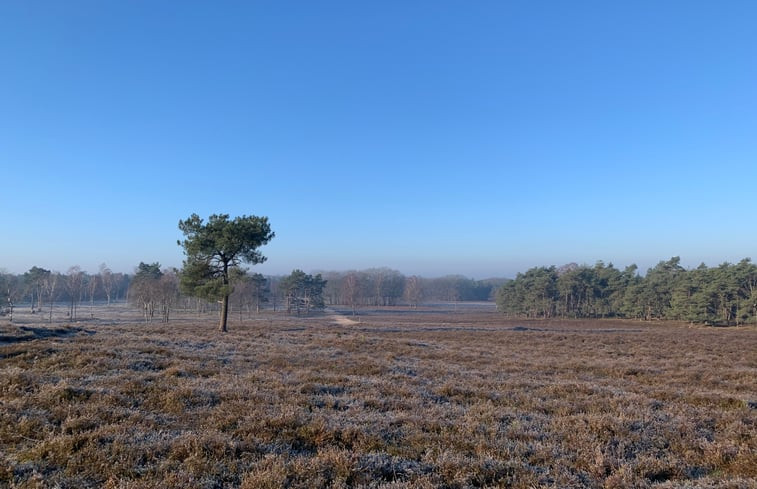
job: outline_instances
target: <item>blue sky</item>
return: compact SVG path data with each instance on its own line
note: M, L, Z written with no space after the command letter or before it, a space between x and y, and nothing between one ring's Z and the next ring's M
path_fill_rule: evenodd
M130 272L141 261L181 266L178 221L192 214L267 215L277 236L263 251L269 261L255 268L262 273L389 266L405 273L432 276L457 273L472 277L511 276L532 266L603 260L622 267L636 262L642 270L678 254L686 267L757 257L757 57L757 4L751 1L580 2L482 1L276 1L11 1L0 2L0 198L0 268L20 273L35 265L62 271L75 264L93 273L103 261L116 271Z

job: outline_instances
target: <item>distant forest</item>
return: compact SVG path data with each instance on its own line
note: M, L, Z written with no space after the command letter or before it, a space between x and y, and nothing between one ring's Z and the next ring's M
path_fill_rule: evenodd
M622 270L600 262L593 266L580 266L573 264L561 267L534 267L499 288L495 296L499 310L509 316L531 318L630 318L648 320L678 320L717 325L736 325L757 322L757 266L747 258L736 264L724 263L716 268L703 265L688 271L681 266L679 256L669 260L660 262L642 277L638 273L635 264Z
M496 289L508 279L476 280L457 275L434 278L406 276L398 271L386 268L373 268L364 270L341 272L323 272L313 275L297 270L286 276L266 276L252 272L235 273L232 279L233 292L230 298L232 312L240 316L259 312L263 309L284 310L291 313L306 313L329 306L345 306L356 312L361 308L370 307L405 305L416 307L424 302L481 301L493 300ZM75 319L82 316L81 307L95 304L127 301L143 310L146 320L160 319L168 322L170 312L177 309L207 312L217 310L218 304L214 301L207 301L184 295L181 285L181 270L161 267L159 263L140 263L133 274L114 273L104 263L97 273L88 273L73 265L65 274L34 266L24 274L0 273L0 315L12 315L14 308L25 307L52 320L53 304L67 304L67 317Z
M324 272L310 275L296 269L288 276L268 276L247 272L234 275L230 306L233 313L240 317L269 309L301 314L331 306L344 306L356 313L362 308L402 305L417 307L423 303L496 300L499 311L510 317L529 318L625 318L647 320L677 320L716 325L734 325L757 323L757 266L747 258L736 264L725 263L716 267L701 266L689 270L682 268L679 256L655 265L642 277L634 264L621 270L600 261L593 266L571 264L560 267L534 267L512 279L476 280L457 275L434 278L406 276L396 270L381 268L342 272ZM126 301L142 309L147 322L157 318L168 321L171 310L215 311L218 306L216 302L197 299L184 294L180 285L182 271L153 264L140 263L133 274L114 273L103 263L98 273L90 274L74 266L65 273L53 272L35 266L23 274L0 273L0 315L12 315L14 307L27 307L52 319L54 302L68 304L67 316L76 319L81 306Z

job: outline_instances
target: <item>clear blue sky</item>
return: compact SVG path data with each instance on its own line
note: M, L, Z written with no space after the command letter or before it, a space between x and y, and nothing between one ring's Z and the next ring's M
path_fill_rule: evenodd
M532 266L603 260L622 267L635 262L642 270L678 254L686 267L757 256L757 1L380 1L47 1L5 0L0 5L0 268L20 273L35 265L62 271L75 264L93 273L103 261L116 271L130 272L141 261L181 266L178 221L192 214L267 215L277 236L263 251L269 262L255 268L263 273L390 266L405 273L432 276L457 273L472 277L511 276Z

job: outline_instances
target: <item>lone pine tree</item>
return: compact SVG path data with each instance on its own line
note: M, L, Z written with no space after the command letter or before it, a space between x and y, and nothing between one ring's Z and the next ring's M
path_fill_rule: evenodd
M219 300L222 304L219 331L227 332L227 324L229 297L233 289L230 282L230 274L233 269L241 267L242 263L257 264L265 261L266 257L261 254L258 248L268 243L275 235L271 230L267 217L249 216L244 215L230 220L228 214L212 214L206 224L197 214L193 214L187 219L179 222L179 229L185 234L185 240L176 242L183 247L186 256L180 282L181 288L184 293L209 300Z

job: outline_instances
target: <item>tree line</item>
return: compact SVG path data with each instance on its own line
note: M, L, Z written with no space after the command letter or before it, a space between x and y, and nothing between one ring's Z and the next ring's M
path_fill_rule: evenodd
M461 276L449 276L437 278L408 277L395 270L382 268L343 272L332 271L309 274L297 268L286 276L267 276L239 267L229 274L228 284L229 296L228 313L248 318L264 309L299 315L321 310L328 306L346 307L357 313L361 308L403 305L416 307L424 302L447 301L479 301L492 300L496 287L506 279L479 281ZM132 303L142 309L146 322L158 317L167 321L168 312L177 307L184 311L195 309L199 314L211 311L222 313L222 305L215 289L203 296L193 295L180 285L187 280L184 269L166 269L161 271L159 263L148 264L140 263L131 281L129 296Z
M698 323L721 325L736 325L757 322L757 266L747 258L735 264L725 263L711 268L702 263L698 268L687 270L680 265L680 257L673 257L666 261L661 261L643 276L639 275L635 264L621 270L600 261L593 266L572 264L558 268L553 266L531 268L499 288L496 293L496 300L499 310L509 316L532 318L604 318L609 317L651 320L680 320Z
M481 301L492 300L497 287L506 279L476 280L458 275L430 278L415 276L406 276L399 271L387 268L376 268L348 271L330 271L308 274L297 268L286 276L267 276L237 267L229 275L229 310L240 318L250 317L264 309L282 310L294 314L306 314L331 306L347 307L356 312L361 308L370 307L406 305L416 307L425 302ZM90 305L117 302L127 302L140 309L146 322L158 320L168 322L172 310L196 311L200 314L219 310L219 302L209 297L195 297L182 289L181 284L185 270L171 267L163 267L157 262L150 263L140 262L131 273L114 272L104 263L96 273L89 273L74 265L65 273L47 270L37 266L22 274L0 273L0 314L10 314L21 306L30 308L33 313L45 314L52 320L52 304L67 304L66 316L74 320L81 317L81 308Z
M600 261L593 266L572 264L561 267L534 267L508 281L496 279L479 281L457 275L435 278L408 276L386 267L342 272L333 271L309 274L297 269L287 276L265 276L235 267L228 278L229 303L226 308L242 318L265 309L281 310L291 314L308 314L328 306L348 307L355 314L362 308L403 304L416 307L425 302L472 301L495 299L499 310L509 316L531 318L625 318L649 320L675 320L722 325L757 323L757 266L748 259L712 267L704 265L688 270L681 266L679 256L659 263L641 277L635 264L621 270ZM76 265L61 273L34 266L23 274L0 273L0 315L13 315L13 311L22 305L52 321L54 303L66 304L66 317L75 320L82 316L82 307L90 306L90 314L95 303L128 302L141 310L145 321L168 321L172 310L205 312L220 311L222 304L210 294L199 295L182 287L186 269L161 268L160 264L140 262L133 274L114 273L103 263L97 273L87 273Z
M185 238L176 242L185 253L182 269L162 269L159 263L139 263L133 277L122 276L118 283L122 286L128 282L127 299L141 309L146 322L153 321L157 315L166 323L175 307L193 303L199 311L211 309L213 304L220 304L219 331L226 331L228 315L235 304L241 316L243 309L260 311L262 304L272 300L274 311L282 301L288 313L306 314L329 305L342 304L351 307L354 313L361 306L392 306L403 300L416 307L424 300L488 300L495 286L493 281L478 282L458 276L427 280L416 276L407 278L397 271L384 268L343 273L332 272L326 277L320 274L311 275L297 269L287 276L271 280L259 274L252 274L242 266L262 263L267 259L258 249L275 237L266 217L243 215L232 219L228 214L212 214L206 221L193 213L189 218L179 221L178 226ZM0 314L12 314L16 303L28 294L33 313L41 307L43 297L48 301L50 322L55 301L60 295L58 284L64 284L70 303L69 318L76 320L78 307L87 291L92 306L98 293L105 293L109 303L114 289L112 272L103 264L99 275L88 275L77 266L71 268L66 276L35 267L21 277L0 273Z
M273 280L251 273L241 265L263 263L267 258L258 250L275 236L266 217L244 215L230 219L229 214L213 214L206 222L195 213L178 223L186 239L177 241L186 255L182 269L163 270L159 263L139 263L133 278L115 276L103 263L98 275L88 275L77 266L71 268L65 276L35 266L21 277L0 273L0 299L4 298L0 313L12 315L15 304L25 295L29 296L32 312L42 309L43 300L47 299L51 321L53 304L61 286L70 302L68 317L76 320L78 307L86 294L92 306L98 293L104 294L110 303L113 292L128 282L127 297L141 308L146 321L152 321L157 313L166 323L175 305L192 301L200 311L211 304L220 304L219 330L226 331L227 318L235 302L241 315L243 309L260 311L262 304L272 299L274 311L282 301L287 312L300 314L324 308L327 304L349 306L354 314L360 306L393 306L402 301L415 307L425 301L489 300L495 290L498 308L507 315L534 318L571 317L577 318L612 317L684 320L703 323L738 324L757 321L757 267L747 258L735 265L726 263L712 269L703 264L693 270L683 269L679 256L663 261L640 277L634 264L621 270L600 261L594 266L535 267L502 284L500 280L475 281L457 275L428 280L417 276L406 277L397 271L385 268L311 275L297 269L287 276Z
M387 268L372 268L363 270L355 270L343 272L333 271L322 273L327 282L324 292L324 299L328 305L348 306L356 310L362 307L394 306L400 304L404 304L416 307L424 302L486 301L493 299L493 294L497 287L507 280L502 279L476 280L458 275L452 275L435 278L420 277L416 275L406 276L399 271Z
M29 307L32 313L47 314L50 320L52 319L52 306L58 302L64 302L68 305L67 316L74 320L78 317L82 304L87 302L92 306L97 302L121 301L126 299L131 281L131 275L113 271L105 264L101 264L98 273L91 274L84 271L77 265L70 267L66 273L48 270L34 265L25 273L16 275L0 272L0 315L8 315L12 316L14 309L22 305Z

